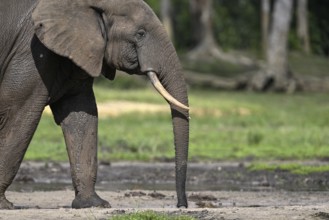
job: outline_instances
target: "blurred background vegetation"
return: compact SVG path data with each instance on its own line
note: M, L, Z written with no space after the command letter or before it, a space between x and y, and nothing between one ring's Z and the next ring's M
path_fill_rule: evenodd
M213 0L212 15L214 34L215 39L224 50L245 50L254 52L259 55L262 49L261 14L261 8L262 0ZM313 54L329 57L329 15L327 11L329 7L329 2L326 0L312 0L307 2L307 13L309 25L309 31L311 48ZM172 17L174 32L174 40L176 48L182 53L186 52L195 47L195 42L192 36L193 23L192 23L190 7L190 0L171 0L171 7L170 16ZM294 4L293 18L291 24L291 30L289 33L289 49L302 52L300 40L297 35L297 25L296 8L299 0L292 0ZM161 11L161 0L145 0L154 10L161 19ZM272 8L275 1L270 1Z
M328 91L327 73L329 68L328 60L329 54L329 15L326 11L329 7L329 2L325 0L247 0L146 0L162 20L172 39L180 55L183 65L189 74L185 74L190 85L216 89L234 90L241 89L245 90L290 92L299 91ZM203 73L201 77L194 73Z
M326 93L328 89L329 51L329 0L323 0L204 0L146 0L162 20L167 28L167 20L170 25L168 30L182 61L188 86L191 110L190 161L246 160L251 161L286 160L329 160L329 98ZM113 103L107 107L110 111L120 106L125 109L120 102L145 104L147 110L152 104L165 111L151 112L125 111L119 114L100 115L99 130L99 156L101 161L133 160L152 161L173 161L174 153L170 115L165 102L155 93L145 78L119 73L114 81L109 81L104 78L97 79L94 88L99 107ZM48 160L67 161L67 156L60 128L55 125L51 115L45 113L27 155L29 160ZM302 34L298 34L298 15L305 19L307 29ZM278 16L286 18L285 30L275 22ZM281 36L284 42L276 42L270 37ZM283 57L279 63L274 56ZM268 15L264 14L265 8L269 8ZM202 25L201 17L206 18ZM281 48L278 54L275 48ZM304 13L297 12L304 8ZM264 20L269 19L267 26ZM278 10L283 6L286 10Z

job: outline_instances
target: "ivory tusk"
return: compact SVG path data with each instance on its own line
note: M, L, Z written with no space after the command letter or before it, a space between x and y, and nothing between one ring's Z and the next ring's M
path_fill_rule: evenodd
M171 95L168 92L163 86L160 82L155 72L151 71L150 71L148 72L147 73L148 77L150 78L151 82L155 88L167 101L176 106L186 110L190 110L188 109L190 108L180 102Z

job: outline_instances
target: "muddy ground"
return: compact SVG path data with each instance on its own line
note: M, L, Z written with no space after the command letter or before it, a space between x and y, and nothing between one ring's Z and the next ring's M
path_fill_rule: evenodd
M248 171L246 163L213 163L209 164L193 163L189 165L188 184L189 209L179 209L175 208L176 199L174 189L174 168L172 163L123 163L101 164L99 168L97 188L99 194L111 203L112 209L96 209L73 210L69 207L74 196L71 184L69 167L68 163L47 163L25 162L22 166L16 178L7 195L8 199L15 204L17 210L0 211L0 219L109 219L114 215L152 209L158 212L163 212L172 215L178 215L183 214L193 216L198 219L312 219L329 219L329 173L306 175L293 175L288 172L280 171L260 171L254 172Z

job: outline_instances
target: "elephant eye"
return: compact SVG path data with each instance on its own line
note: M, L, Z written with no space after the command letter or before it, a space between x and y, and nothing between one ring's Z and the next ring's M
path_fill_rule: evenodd
M146 31L142 29L140 30L136 33L136 36L137 40L142 40L146 35Z

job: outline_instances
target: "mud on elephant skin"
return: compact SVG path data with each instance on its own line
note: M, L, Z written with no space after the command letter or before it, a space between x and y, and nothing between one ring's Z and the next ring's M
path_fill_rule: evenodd
M51 107L56 123L62 127L71 167L71 173L76 196L72 204L75 209L95 206L110 207L109 203L98 196L95 191L95 185L97 173L97 108L92 87L94 78L103 74L112 81L115 77L115 70L122 70L130 74L148 75L153 85L168 102L171 109L176 157L176 186L178 207L187 206L185 187L189 138L189 113L187 92L179 61L175 50L159 20L149 6L141 0L81 0L77 1L65 0L0 0L0 20L2 28L0 35L0 170L0 209L11 209L15 207L5 198L5 192L14 179L46 105Z

